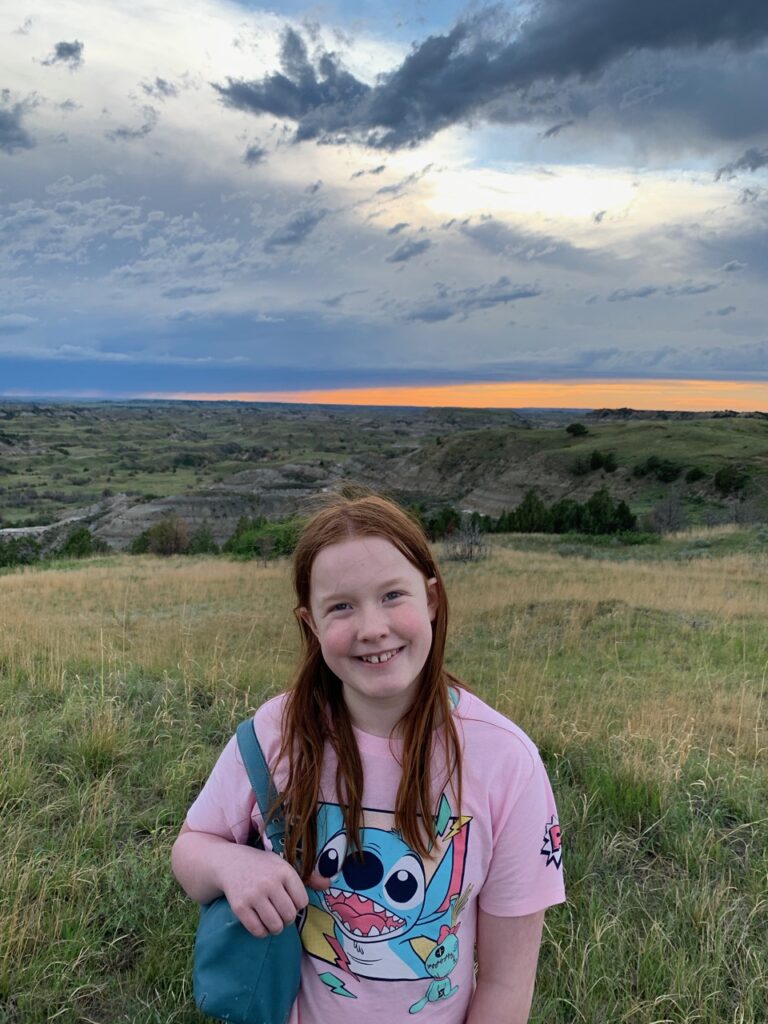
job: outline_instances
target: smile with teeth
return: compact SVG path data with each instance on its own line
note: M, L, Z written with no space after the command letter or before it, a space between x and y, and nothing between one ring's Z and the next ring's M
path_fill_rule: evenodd
M401 918L392 914L376 902L358 893L347 893L332 886L324 895L324 900L331 914L349 935L360 938L375 939L388 937L403 927L406 922Z
M390 660L398 654L402 648L397 648L376 654L360 656L359 660L363 661L370 664L377 664L384 663Z

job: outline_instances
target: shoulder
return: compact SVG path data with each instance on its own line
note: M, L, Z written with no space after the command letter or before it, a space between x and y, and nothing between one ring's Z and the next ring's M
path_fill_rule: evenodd
M276 729L281 732L283 717L289 695L286 691L271 698L259 706L253 715L254 725L257 731Z
M265 757L273 771L282 744L284 716L289 693L281 693L262 704L256 711L253 717L254 729Z
M463 757L479 758L484 762L490 761L509 768L511 761L522 774L533 774L540 761L538 750L531 738L514 722L470 692L463 689L459 691L459 701L455 713L463 743Z

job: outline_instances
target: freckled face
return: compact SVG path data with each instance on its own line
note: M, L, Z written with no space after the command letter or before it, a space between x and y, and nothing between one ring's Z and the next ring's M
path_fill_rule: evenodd
M389 734L384 719L396 721L411 705L432 641L432 626L437 604L436 581L426 579L391 542L381 537L356 537L322 548L313 563L310 584L310 607L301 609L302 616L318 638L325 663L343 683L344 697L356 725L376 731L377 718Z

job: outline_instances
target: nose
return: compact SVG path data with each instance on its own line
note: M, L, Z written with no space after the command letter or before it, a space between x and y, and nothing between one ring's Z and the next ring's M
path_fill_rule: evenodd
M378 640L386 636L389 630L384 612L379 606L365 606L359 610L357 626L358 639L362 641L371 641Z

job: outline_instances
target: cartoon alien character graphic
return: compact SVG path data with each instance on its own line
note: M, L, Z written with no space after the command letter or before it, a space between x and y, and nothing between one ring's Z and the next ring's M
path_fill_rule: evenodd
M469 886L459 899L452 904L452 927L442 926L435 947L427 957L424 963L426 969L434 980L430 984L424 997L408 1008L410 1014L419 1013L427 1004L449 998L458 992L458 987L454 986L450 980L450 975L458 964L459 954L459 944L457 934L461 923L456 920L468 901L472 886Z
M443 976L438 955L427 965L410 941L417 938L431 940L437 949L440 937L449 927L452 913L451 886L454 880L454 843L449 841L438 853L440 863L430 865L429 878L423 861L404 841L399 833L392 828L362 827L360 850L349 851L341 809L337 805L325 804L319 809L318 834L321 844L316 865L321 874L332 879L330 889L322 891L309 890L310 912L302 932L302 940L309 952L360 978L394 981ZM312 918L312 907L322 913Z

